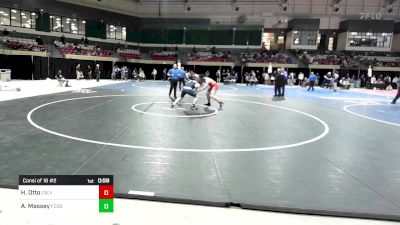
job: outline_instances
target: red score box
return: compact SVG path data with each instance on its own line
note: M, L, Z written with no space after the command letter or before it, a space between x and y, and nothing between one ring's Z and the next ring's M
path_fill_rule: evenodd
M114 197L114 190L113 185L99 185L99 199L113 199Z

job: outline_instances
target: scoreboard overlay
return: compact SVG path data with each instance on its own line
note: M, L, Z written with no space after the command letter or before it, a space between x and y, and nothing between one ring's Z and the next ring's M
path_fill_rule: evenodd
M113 175L19 175L19 203L18 207L23 211L28 212L58 212L77 213L81 212L88 213L110 213L114 212L114 196Z

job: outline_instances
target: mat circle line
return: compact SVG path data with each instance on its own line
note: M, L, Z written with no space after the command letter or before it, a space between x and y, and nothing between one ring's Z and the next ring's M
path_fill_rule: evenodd
M325 137L329 132L329 127L324 121L317 117L299 110L289 108L270 104L236 99L225 98L225 100L268 106L282 109L298 113L306 116L318 121L324 128L323 132L317 136L313 138L299 142L290 144L274 146L251 148L225 149L185 149L175 148L157 147L141 146L122 144L108 142L98 141L82 138L72 136L53 131L40 126L32 120L32 114L37 110L46 106L58 103L83 99L97 98L114 97L144 96L156 96L158 95L138 94L134 95L111 95L91 96L75 98L65 99L51 102L40 105L31 110L27 115L27 119L30 124L36 128L43 131L54 135L72 140L83 142L116 147L136 149L163 151L190 152L244 152L261 151L265 151L290 148L296 147L308 144L319 140Z
M371 117L356 113L350 110L349 108L356 106L371 106L382 105L380 104L367 104L361 103L359 104L355 104L345 105L343 108L343 110L354 115L367 119L372 120L378 122L387 124L400 127L400 124L390 122L378 119Z

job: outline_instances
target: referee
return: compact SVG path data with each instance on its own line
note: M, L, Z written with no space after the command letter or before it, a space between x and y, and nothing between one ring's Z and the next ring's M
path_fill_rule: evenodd
M181 72L177 67L177 64L174 64L172 69L169 70L167 74L168 78L170 82L170 85L169 96L172 100L171 93L173 89L174 91L174 99L178 98L177 97L176 94L176 90L179 78L179 76Z

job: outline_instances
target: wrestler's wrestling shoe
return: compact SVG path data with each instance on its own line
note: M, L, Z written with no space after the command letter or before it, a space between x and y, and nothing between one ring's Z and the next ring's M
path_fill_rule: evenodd
M219 109L221 110L224 104L225 103L221 102L219 104Z

